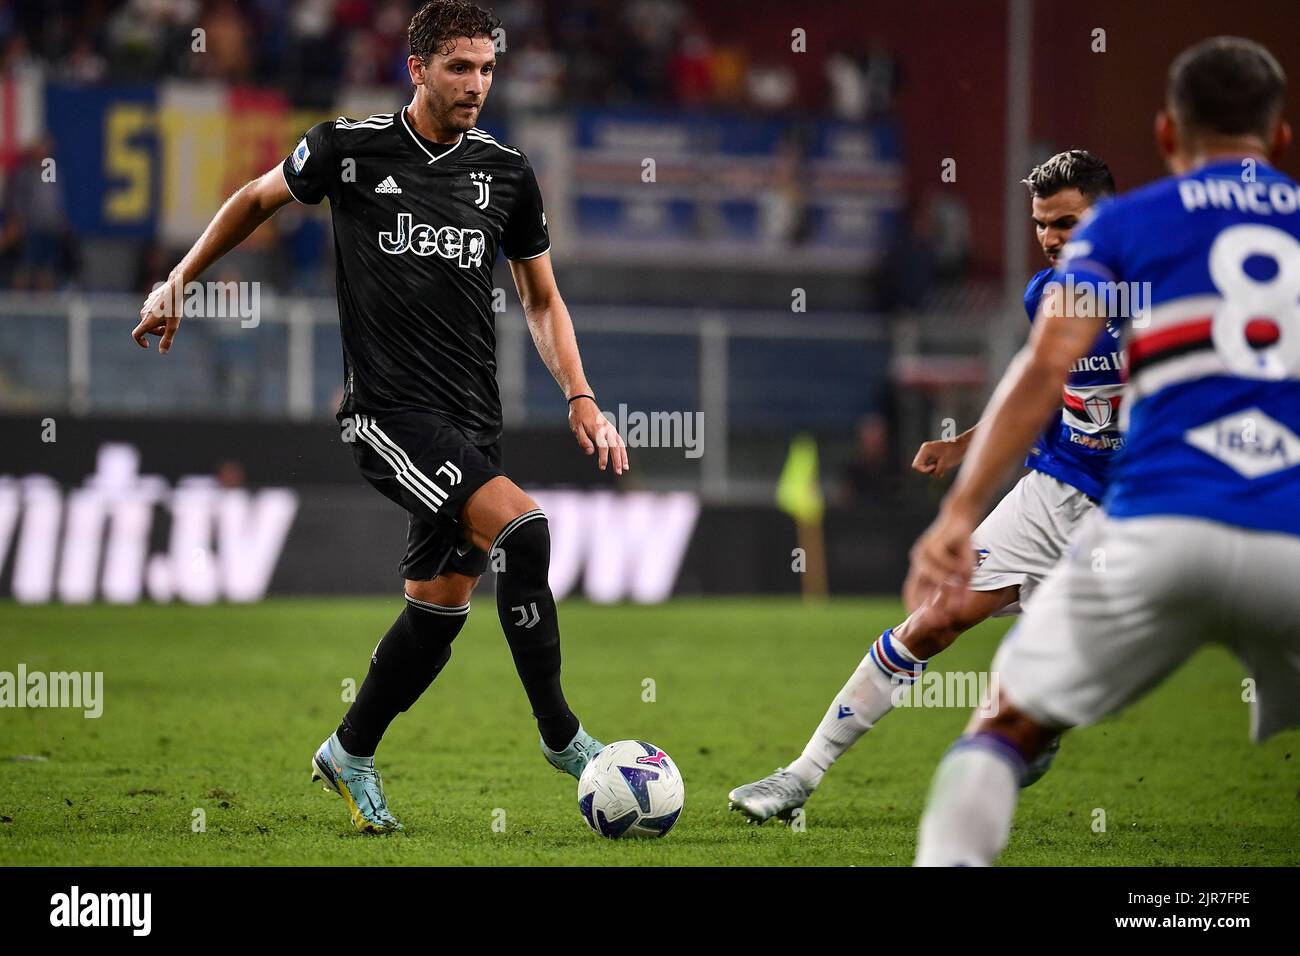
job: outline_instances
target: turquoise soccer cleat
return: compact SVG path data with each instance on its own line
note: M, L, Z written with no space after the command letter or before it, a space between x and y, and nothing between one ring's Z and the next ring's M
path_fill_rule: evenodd
M571 774L578 779L589 762L605 745L593 737L580 726L572 741L560 752L552 751L543 740L539 741L543 753L548 762L558 770Z
M333 735L320 746L312 760L311 781L324 780L324 790L335 792L342 796L349 809L353 824L363 832L377 834L401 830L403 825L388 810L380 776L373 763L373 758L362 761L349 757L342 761L338 760L334 749L337 745Z

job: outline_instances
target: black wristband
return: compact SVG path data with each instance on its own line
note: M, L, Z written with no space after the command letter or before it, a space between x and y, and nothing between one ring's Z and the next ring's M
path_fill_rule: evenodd
M571 397L566 401L570 406L574 400L582 398L587 398L596 403L594 395L583 393Z

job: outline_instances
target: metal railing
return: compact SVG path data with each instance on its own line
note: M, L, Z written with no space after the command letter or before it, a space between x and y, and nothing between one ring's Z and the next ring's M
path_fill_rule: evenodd
M0 294L0 409L10 412L69 412L73 414L203 415L307 420L332 417L342 376L335 300L280 296L263 291L255 324L235 318L186 317L174 348L162 361L154 348L142 351L128 338L142 303L138 297L116 294ZM856 419L873 404L889 376L890 339L885 321L862 313L806 314L752 311L586 306L571 304L587 372L609 413L621 403L635 410L701 412L708 431L707 449L694 470L701 492L711 497L742 498L747 480L728 464L733 431L786 433L805 428L851 432ZM497 316L498 378L506 421L514 427L554 415L561 406L553 383L533 348L518 304Z

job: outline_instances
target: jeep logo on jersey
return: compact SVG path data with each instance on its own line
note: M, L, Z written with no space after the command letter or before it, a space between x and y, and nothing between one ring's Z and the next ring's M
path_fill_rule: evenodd
M380 232L378 239L381 250L388 254L399 255L409 250L420 256L428 256L435 253L447 259L457 259L461 268L478 267L482 262L486 246L484 233L480 230L446 226L436 228L427 224L419 223L412 225L412 213L399 213L397 232Z
M476 196L473 201L475 206L481 209L485 209L488 205L490 200L490 184L492 180L492 175L482 172L472 172L471 179L476 188Z

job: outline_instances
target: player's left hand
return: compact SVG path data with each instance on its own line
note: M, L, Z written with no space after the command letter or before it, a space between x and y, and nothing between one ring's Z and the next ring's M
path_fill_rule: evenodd
M910 552L910 569L904 585L903 597L910 613L937 592L941 592L940 603L950 610L955 611L970 580L976 556L971 537L977 523L975 516L966 509L945 504L931 526L920 536Z
M570 404L569 417L570 428L585 454L590 455L597 452L598 466L602 471L612 464L615 474L619 475L630 469L625 443L615 427L601 412L596 402L583 396Z

